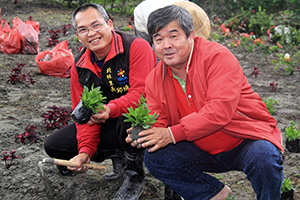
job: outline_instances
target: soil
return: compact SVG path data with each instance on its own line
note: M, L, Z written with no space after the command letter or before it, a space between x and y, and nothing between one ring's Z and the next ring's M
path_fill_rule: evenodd
M50 76L41 74L34 59L36 55L13 54L9 55L0 53L0 67L1 71L0 88L1 97L0 102L0 152L13 150L22 158L14 159L11 167L6 170L4 161L0 161L0 199L6 200L11 199L56 199L65 200L70 199L87 200L100 199L107 200L112 198L122 183L122 180L107 182L103 180L102 175L107 172L91 170L84 174L79 174L72 176L61 176L56 167L48 164L43 166L44 173L48 180L51 192L46 187L37 169L37 163L47 157L43 147L43 141L54 130L46 130L41 114L47 111L49 106L71 108L70 85L70 79ZM300 115L300 78L298 72L291 75L285 75L285 69L274 70L274 66L262 59L258 53L247 54L246 59L241 49L237 48L232 51L239 60L250 83L255 91L263 98L270 98L281 101L275 108L276 113L272 114L278 122L278 126L283 134L285 128L291 120L299 123ZM48 30L56 30L61 29L61 25L71 23L71 17L72 9L47 0L21 0L15 5L12 0L0 0L0 7L2 11L2 18L10 22L16 16L26 22L29 16L40 23L41 29L39 37L39 51L51 50L54 47L47 47L49 34ZM220 174L211 174L230 186L233 192L232 197L237 200L244 200L255 199L255 194L250 183L242 172L229 172ZM300 154L286 151L284 155L284 176L290 178L293 188L295 188L294 199L300 199ZM164 199L164 187L162 183L153 177L146 170L145 189L140 200L159 200ZM21 73L29 73L36 83L32 85L26 82L15 84L7 83L12 69L20 63L26 64ZM14 135L23 133L28 124L39 127L36 131L40 138L33 144L22 144L19 140L15 141ZM79 42L74 42L75 32L70 28L66 37L61 35L59 41L67 40L74 55L78 52L76 48L81 46ZM114 20L115 28L119 29L127 24L128 17L118 14L110 13ZM250 75L253 67L258 67L260 74L257 78ZM276 92L270 91L269 86L272 81L279 84ZM112 170L111 161L107 160L99 165L107 166L107 171Z

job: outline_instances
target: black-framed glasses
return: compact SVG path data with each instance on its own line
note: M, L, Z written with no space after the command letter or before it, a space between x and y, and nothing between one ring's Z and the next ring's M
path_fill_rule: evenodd
M79 28L81 29L77 30L77 34L83 36L87 35L89 32L89 30L92 30L94 32L100 31L102 27L103 24L106 23L107 20L105 20L105 21L99 24L99 23L94 24L92 27L88 28Z

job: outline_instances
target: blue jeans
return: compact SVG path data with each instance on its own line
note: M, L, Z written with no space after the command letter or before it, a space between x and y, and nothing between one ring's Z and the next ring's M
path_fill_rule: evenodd
M146 151L144 162L151 175L160 180L164 183L169 186L186 200L203 200L210 199L219 193L223 189L224 185L221 181L203 172L211 172L220 173L233 170L242 171L246 174L259 200L276 200L280 199L280 191L283 179L283 161L279 150L270 142L263 140L251 140L245 139L242 143L230 151L224 152L214 155L212 155L202 150L191 142L183 141L176 144L171 144L166 147L154 152L150 153Z

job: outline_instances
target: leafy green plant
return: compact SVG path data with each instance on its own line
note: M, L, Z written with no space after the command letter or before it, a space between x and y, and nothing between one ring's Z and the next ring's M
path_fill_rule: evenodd
M215 32L212 32L209 37L208 40L217 42L225 46L226 46L226 36L222 34L219 34Z
M237 15L232 14L234 15L229 19L224 21L224 25L225 24L227 28L229 28L231 32L233 32L237 31L241 33L244 32L248 33L249 17L251 16L251 12L249 11L245 11L242 6L240 13L239 11Z
M295 70L296 72L296 69L299 62L300 64L300 51L297 51L297 53L291 56L291 55L287 53L283 54L281 53L276 55L279 57L279 61L278 62L276 61L272 63L275 64L275 69L279 69L278 68L279 65L284 66L286 71L286 75L292 75Z
M280 34L277 30L276 32L276 28L275 30L276 26L272 26L269 30L270 36L270 40L275 43L281 41L281 38L284 33L285 35L284 30L284 26L281 27L283 28L277 27L277 29L281 29L281 33Z
M279 46L277 45L272 46L270 48L271 52L279 52Z
M281 189L281 193L286 192L293 190L292 186L290 185L292 184L289 178L285 178L282 185Z
M255 48L255 46L253 42L255 38L256 37L252 34L254 33L249 34L245 33L242 33L240 36L240 48L241 46L244 50L244 58L246 58L246 56L250 53L254 52Z
M123 26L122 29L124 31L130 31L132 27L131 27L127 25L128 26Z
M73 40L75 42L79 42L79 40L77 36L75 36Z
M101 90L100 91L101 86L94 88L94 83L91 87L91 90L89 90L89 88L85 86L84 87L83 92L81 96L82 105L87 108L93 111L93 113L97 113L98 111L98 109L104 109L103 105L105 102L106 97L104 97Z
M134 104L137 106L134 110L133 107L127 108L128 112L129 113L124 113L123 116L126 117L125 122L130 122L133 127L140 126L141 126L145 129L149 129L155 123L157 118L160 115L155 112L153 115L149 115L150 111L146 102L146 100L142 93L141 98L138 102L138 104L134 102Z
M296 30L298 29L296 27L279 25L280 26L275 27L275 26L270 28L270 38L272 41L273 42L279 42L285 45L285 46L290 45L293 47L299 45L300 43L300 30Z
M259 38L258 38L254 40L254 43L258 49L261 57L264 59L265 59L266 62L269 63L268 58L269 55L272 55L272 52L270 47L263 39Z
M289 141L291 141L295 140L300 139L300 130L297 126L297 125L298 124L293 121L291 121L289 127L287 128L285 128L285 132L284 136L286 136Z
M256 10L253 15L252 14L249 20L249 31L254 33L257 37L264 35L271 26L271 21L273 16L272 14L268 15L266 12L266 10L259 7L257 12Z
M297 30L296 26L295 28L294 26L291 30L290 35L291 33L291 40L292 44L296 46L300 44L300 29Z
M227 200L234 200L236 198L232 197L232 199L230 194L229 193L226 199Z
M275 100L271 98L264 99L264 98L262 99L264 103L265 103L268 110L271 115L275 113L276 112L274 108L274 105L279 105L280 100Z

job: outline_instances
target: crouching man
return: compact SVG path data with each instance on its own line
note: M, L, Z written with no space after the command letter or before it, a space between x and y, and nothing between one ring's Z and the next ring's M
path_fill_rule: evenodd
M239 63L233 54L226 48L220 44L198 37L194 37L192 17L185 9L175 5L171 5L157 10L150 14L147 27L153 42L155 50L160 61L156 67L147 77L145 89L147 102L152 115L155 111L160 114L153 129L142 131L139 135L144 136L133 142L129 137L125 140L133 146L147 148L144 161L146 166L151 174L169 186L186 200L205 200L212 199L225 200L231 192L230 188L205 172L220 173L235 170L244 172L251 183L259 200L278 200L283 179L283 161L280 154L283 150L280 131L275 120L269 113L266 106L257 93L254 93Z
M144 90L144 82L146 77L156 64L156 57L154 52L146 40L127 34L115 31L111 20L103 7L97 4L89 3L76 8L72 16L73 26L77 32L76 34L79 40L85 48L75 57L75 64L71 69L71 85L72 105L74 109L80 101L84 86L89 88L101 86L101 90L107 101L103 110L92 116L87 124L71 124L55 132L46 138L44 146L47 154L51 157L62 159L67 159L76 163L78 167L74 168L59 167L60 172L65 175L70 175L72 171L79 172L84 172L88 170L81 165L90 161L101 162L107 159L112 159L113 165L113 172L104 175L104 180L115 180L124 177L125 172L124 182L114 198L120 200L133 199L138 199L144 188L144 170L143 166L144 150L136 148L125 142L127 135L126 130L130 127L130 123L125 123L122 114L127 112L128 107L135 107L134 102L138 102Z

